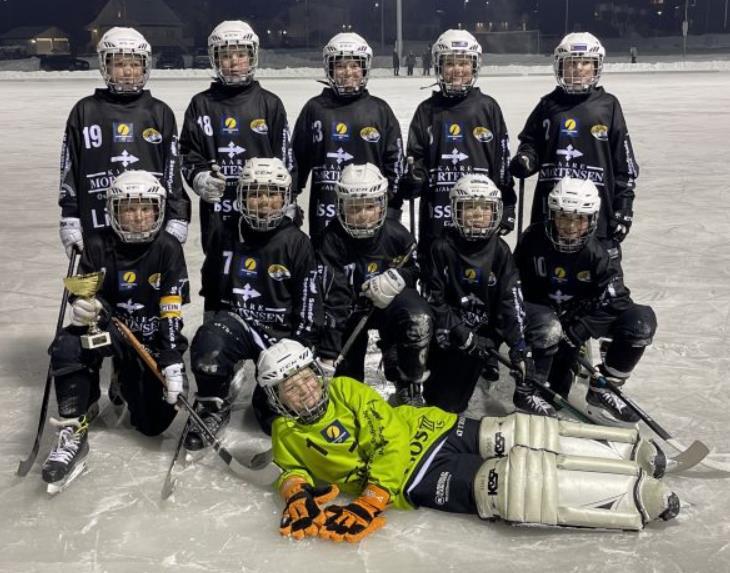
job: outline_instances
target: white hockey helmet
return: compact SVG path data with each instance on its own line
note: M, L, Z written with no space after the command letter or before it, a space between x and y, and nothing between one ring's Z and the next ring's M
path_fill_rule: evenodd
M565 177L558 182L548 195L548 220L546 224L546 232L548 237L557 250L564 253L574 253L580 251L596 229L600 209L601 201L598 190L593 182L588 180Z
M583 32L579 33L571 33L565 36L554 50L554 61L553 65L555 78L559 86L568 93L580 93L587 92L598 83L601 75L606 51L598 39L590 33ZM574 61L591 61L593 69L590 76L575 75ZM566 67L572 71L566 80Z
M116 93L125 93L132 94L141 92L149 77L151 66L151 47L144 37L136 29L125 27L113 27L104 34L97 45L97 51L100 69L102 76L109 89ZM115 63L119 65L126 64L124 77L120 78L114 71ZM134 69L138 64L142 69L138 72Z
M211 66L215 71L220 82L227 85L245 85L252 81L258 64L259 46L259 38L252 28L248 23L238 20L222 21L215 27L208 38L208 50ZM222 60L233 57L239 57L244 51L248 54L248 65L246 69L241 71L229 70L223 70Z
M482 55L482 48L474 36L466 30L450 29L440 35L432 47L432 59L437 80L442 93L447 96L461 96L465 94L473 87L477 80L481 65ZM465 82L460 78L456 82L454 77L445 78L444 70L457 60L468 59L471 64L471 77Z
M365 238L374 236L384 223L387 211L388 182L376 165L369 163L363 164L349 164L342 171L340 181L336 184L337 204L337 216L341 224L347 233L354 238Z
M373 51L364 38L357 34L348 32L335 35L325 46L323 50L323 61L326 77L332 89L339 95L344 97L357 95L362 92L368 81L373 55ZM335 75L335 66L339 60L355 60L359 63L362 70L362 78L359 84L355 86L338 84Z
M278 226L284 217L286 208L290 202L292 179L282 160L275 158L251 158L246 160L239 177L237 188L237 206L241 214L242 219L246 221L251 228L260 231L271 230Z
M315 422L326 413L328 402L328 381L317 364L310 349L296 341L288 339L282 339L260 353L257 363L257 381L264 391L272 408L282 416L295 419L301 423L308 424ZM303 404L297 408L285 405L280 396L281 384L303 371L306 379L310 375L314 377L321 390L318 398L310 405ZM302 388L303 393L312 388ZM299 388L290 390L295 393Z
M147 171L139 170L130 170L122 173L115 179L107 191L106 204L111 222L111 227L124 243L142 243L151 241L161 229L165 218L166 190L156 177Z
M452 188L449 193L452 209L452 218L454 225L463 237L468 240L477 240L491 237L499 227L502 218L503 204L500 190L490 178L483 174L471 173L461 177Z

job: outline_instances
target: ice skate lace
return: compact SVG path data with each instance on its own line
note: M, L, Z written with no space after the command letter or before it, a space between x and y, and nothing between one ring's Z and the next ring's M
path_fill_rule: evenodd
M49 461L56 461L68 464L74 457L78 450L80 440L73 428L65 428L60 430L57 445L48 457Z
M607 403L610 407L614 408L616 411L621 412L626 408L626 403L620 398L612 392L602 392L601 394L603 401Z
M549 412L549 404L545 399L538 395L532 395L527 398L529 402L536 411L544 412L545 413Z

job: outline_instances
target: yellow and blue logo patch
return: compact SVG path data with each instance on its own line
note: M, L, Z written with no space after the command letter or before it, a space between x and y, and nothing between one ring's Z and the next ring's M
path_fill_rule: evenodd
M348 141L350 137L350 131L349 126L347 123L339 121L332 121L332 138L336 141Z
M136 271L132 270L125 271L118 271L118 283L120 291L130 290L137 287L138 284L137 279L137 275Z
M113 122L113 141L116 143L131 143L134 139L134 127L133 123L125 122Z
M221 118L221 131L226 134L235 134L239 133L238 119L233 116L225 116Z
M461 124L457 122L453 122L451 123L444 123L445 137L447 141L461 141L463 138L463 128Z
M158 130L154 128L150 127L145 129L142 134L144 140L152 144L160 144L162 141L162 136Z
M238 272L238 277L252 277L258 275L258 271L259 263L257 258L253 257L243 257L240 261Z
M260 134L267 134L269 130L265 118L258 118L250 121L250 127L253 132Z
M579 130L579 126L578 121L574 118L567 118L563 120L560 131L562 135L566 135L571 138L578 136Z
M350 437L350 433L347 430L338 420L336 420L319 432L328 443L343 443Z

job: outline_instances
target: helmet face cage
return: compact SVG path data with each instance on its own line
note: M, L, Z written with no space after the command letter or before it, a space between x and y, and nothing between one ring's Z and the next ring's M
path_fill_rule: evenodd
M547 225L547 235L553 245L559 252L566 253L575 253L581 250L586 243L593 234L597 226L597 214L592 215L550 208L549 213L549 219ZM565 218L569 218L573 221L573 225L579 228L584 222L587 223L586 230L582 233L574 237L566 236L559 231L557 219L559 216Z
M567 178L563 178L548 195L548 219L546 223L546 234L557 251L564 253L574 253L580 251L596 230L600 206L600 196L594 184L590 181Z
M337 215L340 222L347 233L354 238L366 238L374 236L384 223L387 211L387 193L367 192L365 193L350 193L344 194L338 193Z
M97 50L101 75L109 89L113 92L118 93L134 94L142 91L150 75L151 50L149 45L141 34L132 29L112 28L102 38L97 46Z
M502 219L503 203L500 197L474 196L465 195L453 197L451 201L452 205L452 217L454 225L465 239L470 240L486 239L492 236L498 228ZM490 212L490 219L486 225L479 225L477 217L482 213Z
M148 186L133 184L119 184L115 182L109 190L107 198L107 209L110 216L112 228L124 243L141 243L150 242L158 233L162 227L165 216L165 208L166 200L164 190L160 185ZM134 222L126 221L129 211L136 213L135 217L145 216L138 214L146 210L151 207L155 218L147 228L138 227Z
M285 210L290 202L290 190L289 185L281 185L271 182L241 181L238 186L237 201L241 216L253 230L266 231L276 228L285 216Z
M435 72L441 91L446 95L451 97L465 95L475 84L477 80L481 63L481 54L464 51L451 50L444 52L440 52L433 58L434 64ZM469 81L454 82L453 73L448 71L450 69L455 69L462 64L466 60L471 66L471 77ZM448 73L453 74L450 79L445 78Z
M326 412L329 400L328 391L329 382L317 364L313 362L307 366L292 372L282 380L274 385L267 385L263 387L271 406L277 413L285 417L294 419L303 424L310 424L319 420ZM314 405L309 407L302 405L301 409L296 410L285 405L282 400L279 393L281 387L284 382L299 373L309 370L316 378L321 387L321 392L320 397Z
M568 93L583 93L588 91L597 84L602 73L605 50L598 39L590 33L574 33L566 36L556 48L554 52L554 75L559 86ZM592 65L592 73L590 77L583 78L577 72L579 67L587 63ZM569 72L570 76L566 78L566 72Z
M214 28L208 38L208 51L211 67L215 70L218 80L225 85L246 85L253 81L255 71L258 65L259 45L258 37L250 26L244 21L224 21ZM248 57L248 69L242 72L234 73L230 70L223 70L223 62L227 62L229 65L237 63L242 59Z
M358 95L367 86L373 55L372 50L365 40L359 35L355 33L341 33L333 37L323 49L323 61L325 73L330 87L339 95L345 97ZM344 85L338 82L336 76L336 69L338 65L345 65L350 62L357 62L362 72L362 77L357 85Z

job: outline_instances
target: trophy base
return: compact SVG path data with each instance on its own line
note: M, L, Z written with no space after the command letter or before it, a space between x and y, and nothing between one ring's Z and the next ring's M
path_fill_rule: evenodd
M82 348L90 350L106 346L111 345L111 337L109 332L102 332L92 335L84 335L80 336Z

